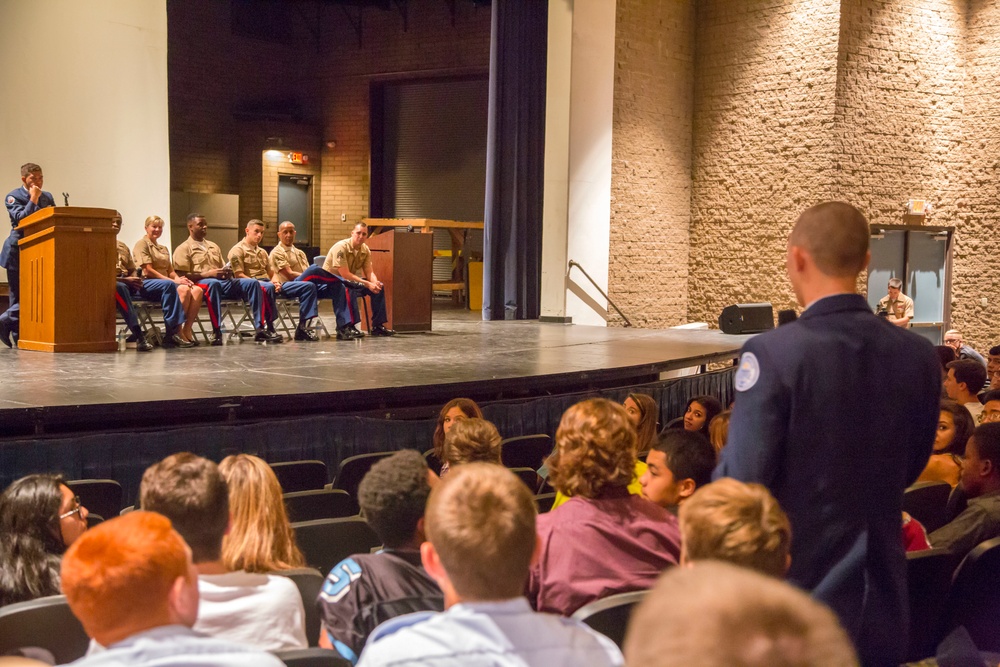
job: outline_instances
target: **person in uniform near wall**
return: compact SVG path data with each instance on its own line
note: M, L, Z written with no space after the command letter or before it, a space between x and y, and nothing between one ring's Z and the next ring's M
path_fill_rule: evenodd
M21 166L22 186L8 193L5 199L6 207L11 221L12 229L0 252L0 266L7 270L9 289L9 307L0 317L0 342L9 347L16 343L19 332L19 291L20 277L19 251L18 242L24 236L19 227L21 221L41 209L56 206L51 194L42 190L43 182L43 173L39 164L27 163Z
M310 283L293 281L282 284L275 276L271 268L268 253L259 246L265 225L261 220L251 219L246 225L244 238L229 251L228 257L234 275L237 279L250 278L258 281L264 293L264 308L263 321L257 326L266 326L269 333L274 331L273 323L277 313L275 298L278 293L289 299L299 299L299 320L294 336L295 341L318 341L318 335L308 327L310 321L318 315L316 287Z
M338 277L331 275L308 261L303 251L293 245L296 235L296 230L293 222L285 221L279 225L278 232L279 244L274 247L269 256L270 266L275 280L282 285L289 281L306 282L315 286L318 299L331 299L337 322L337 340L353 340L356 336L349 332L354 332L348 303L349 295L344 281Z
M181 275L189 278L204 290L213 330L212 346L223 345L221 330L221 303L223 299L241 300L249 306L254 314L256 331L255 338L258 342L278 343L284 341L280 335L261 326L264 303L264 293L258 281L248 278L234 279L231 269L225 264L220 247L206 238L208 226L205 216L199 213L192 213L187 216L188 238L175 249L173 257L175 270Z
M914 316L914 304L911 298L901 293L902 281L897 278L891 278L888 282L888 294L879 301L876 309L879 314L885 316L893 324L900 327L908 328Z
M360 320L356 308L356 298L366 296L370 297L372 310L370 334L374 336L393 336L396 332L384 326L387 320L384 287L372 270L372 254L365 241L368 237L368 226L360 221L354 228L350 237L334 244L328 253L322 269L332 275L338 275L346 281L359 284L359 288L349 284L350 290L349 304L354 322Z
M857 276L869 262L869 225L859 210L844 202L825 202L801 213L788 240L786 267L797 301L806 309L797 321L754 337L745 343L734 380L736 395L726 447L713 477L765 484L788 514L794 531L789 579L834 609L855 643L864 665L897 665L906 646L907 609L906 563L899 531L903 490L917 479L930 456L939 414L940 364L929 341L874 316L863 297L855 293ZM867 475L858 475L856 461L869 462Z
M171 290L180 302L183 315L183 325L178 329L168 322L166 306L164 310L169 344L181 348L189 348L197 345L193 331L193 322L196 321L203 297L203 290L186 277L178 276L172 264L170 249L158 243L163 231L164 222L159 216L149 216L145 221L144 228L147 234L134 245L134 255L143 275L142 288L149 296L143 298L167 299Z
M126 244L116 239L117 254L116 271L116 306L128 329L131 333L130 340L134 339L137 351L144 352L153 350L153 346L146 338L139 324L132 298L133 293L138 296L142 283L142 279L136 275L136 267L131 252ZM111 222L116 234L120 232L122 221L121 213L117 213ZM174 289L174 299L177 303L177 310L180 314L182 321L183 315ZM163 313L165 322L167 318L166 308Z

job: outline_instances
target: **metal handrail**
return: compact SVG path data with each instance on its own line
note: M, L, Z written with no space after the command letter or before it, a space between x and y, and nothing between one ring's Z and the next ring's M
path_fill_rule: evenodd
M578 268L607 301L611 306L620 316L625 322L624 327L633 327L631 322L607 294L594 280L579 263L571 259L568 263L568 267L567 274L574 266Z

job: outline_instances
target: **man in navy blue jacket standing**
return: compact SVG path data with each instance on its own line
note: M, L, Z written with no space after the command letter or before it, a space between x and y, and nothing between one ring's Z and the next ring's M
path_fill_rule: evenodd
M50 193L42 191L43 175L41 167L33 163L26 163L21 168L21 178L23 185L8 194L4 200L11 220L12 230L9 236L4 242L0 258L0 265L7 270L9 289L9 308L0 317L0 341L9 348L14 344L19 333L19 281L20 283L18 241L22 238L23 234L19 227L21 220L43 208L56 206Z
M870 260L868 223L859 210L843 202L828 202L809 208L799 217L788 239L787 272L799 304L806 307L798 321L752 338L744 346L734 384L737 392L727 445L714 475L765 484L776 497L791 519L793 538L789 579L832 607L856 645L864 665L895 665L901 662L907 639L906 565L901 534L902 491L918 477L930 455L939 411L940 372L931 343L872 314L864 298L856 293L856 278Z

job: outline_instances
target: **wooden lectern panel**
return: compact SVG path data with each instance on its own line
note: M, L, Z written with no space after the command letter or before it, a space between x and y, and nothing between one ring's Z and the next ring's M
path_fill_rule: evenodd
M390 231L371 237L367 243L372 252L372 269L385 286L388 326L396 331L431 331L431 313L433 270L433 241L431 235Z
M115 338L115 232L112 226L113 210L71 207L45 208L23 220L20 226L26 236L19 241L21 273L21 315L18 348L54 352L93 352L118 350Z

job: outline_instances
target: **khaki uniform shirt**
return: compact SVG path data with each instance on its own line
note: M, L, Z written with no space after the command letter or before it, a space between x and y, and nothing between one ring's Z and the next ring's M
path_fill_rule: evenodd
M324 262L323 269L331 274L339 275L338 267L347 267L349 271L360 277L365 278L364 268L371 260L371 252L367 245L363 244L357 249L352 247L350 237L333 245L328 253Z
M905 317L914 318L914 303L912 299L904 294L900 294L898 299L894 301L887 295L882 298L878 303L878 310L886 310L890 316L899 319Z
M220 247L216 244L206 239L200 244L190 237L176 248L173 255L174 267L179 271L200 273L211 270L222 268L225 263Z
M131 252L126 244L121 241L117 241L117 258L116 274L118 277L131 276L135 275L136 266Z
M269 280L268 271L269 262L268 255L262 248L252 246L244 239L230 250L228 254L228 259L235 274L240 272L244 273L247 277L262 280Z
M295 272L302 273L310 265L303 251L295 246L286 246L280 243L272 249L269 257L270 265L274 274L274 278L281 284L288 281L281 272L281 268L288 268Z
M153 242L148 236L144 236L134 246L133 253L137 263L140 267L150 264L153 269L164 276L168 277L173 270L169 248Z

